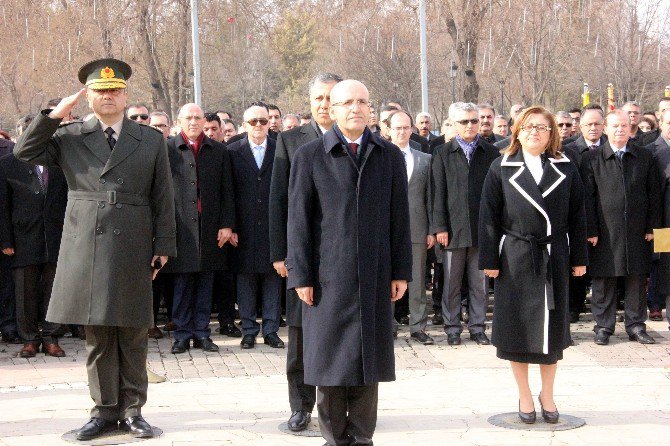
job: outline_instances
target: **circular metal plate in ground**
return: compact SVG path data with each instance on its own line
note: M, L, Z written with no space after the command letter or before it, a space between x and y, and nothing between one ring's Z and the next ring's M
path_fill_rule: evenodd
M291 431L288 427L288 423L286 422L281 423L278 427L279 430L284 433L297 436L314 437L321 437L320 428L319 429L318 418L313 417L305 430L297 432Z
M546 423L538 411L537 420L534 424L524 424L519 418L517 412L511 412L494 415L488 418L488 422L493 425L509 429L535 431L556 431L569 430L581 427L586 424L585 420L574 416L561 414L560 415L558 423L554 424Z
M98 446L109 445L115 445L139 442L151 439L149 438L137 438L133 437L127 432L118 430L106 433L92 440L77 440L76 435L78 429L66 432L61 438L67 442L82 445L94 445ZM158 438L163 432L159 427L152 426L154 436L151 438Z

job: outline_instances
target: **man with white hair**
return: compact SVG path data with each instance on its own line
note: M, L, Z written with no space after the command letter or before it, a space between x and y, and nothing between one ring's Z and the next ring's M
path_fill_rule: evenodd
M421 112L416 115L416 123L417 133L424 138L430 142L438 137L432 133L432 118L430 113L425 112Z
M442 312L448 345L459 345L462 328L460 320L462 279L467 269L470 294L468 327L471 339L482 345L488 345L490 341L485 333L485 318L488 299L486 280L479 266L478 232L479 206L484 180L491 164L499 155L498 150L486 141L479 132L480 113L477 104L458 102L449 107L449 117L455 127L456 136L448 142L436 148L432 160L432 171L434 184L433 195L432 233L436 234L437 242L442 246L444 281L442 299Z

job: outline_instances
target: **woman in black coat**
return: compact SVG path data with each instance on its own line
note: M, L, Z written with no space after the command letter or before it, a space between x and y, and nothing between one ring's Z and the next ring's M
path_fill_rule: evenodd
M484 184L480 212L480 266L487 276L496 278L492 340L499 358L509 360L519 389L519 416L525 423L533 423L536 417L528 377L528 363L540 364L542 387L539 399L545 421L556 424L558 413L553 398L553 386L558 361L569 344L568 278L572 264L572 275L580 276L585 273L587 257L585 212L582 184L576 168L565 155L559 152L560 142L554 117L542 107L529 107L520 116L511 136L510 145L491 166Z

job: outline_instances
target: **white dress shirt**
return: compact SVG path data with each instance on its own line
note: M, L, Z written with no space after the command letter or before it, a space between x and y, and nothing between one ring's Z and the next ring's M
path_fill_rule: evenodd
M413 172L414 164L414 160L409 145L406 147L400 149L403 153L406 165L408 182L411 178Z
M543 172L543 168L542 164L541 155L534 155L524 150L523 149L523 154L524 160L526 165L533 177L538 186L542 177Z
M109 127L111 127L114 131L113 135L112 136L117 142L122 129L123 119L121 119L121 120L114 124L110 126L109 126L102 122L100 122L103 133L104 133L105 139L107 139L107 134L103 132Z

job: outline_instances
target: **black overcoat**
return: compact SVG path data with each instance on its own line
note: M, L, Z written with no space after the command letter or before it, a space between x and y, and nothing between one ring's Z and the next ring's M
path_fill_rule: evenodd
M269 225L269 210L270 186L275 153L276 142L267 137L267 145L261 168L258 168L247 137L230 144L228 148L230 155L233 174L237 221L236 231L238 235L238 247L233 251L234 261L233 270L242 273L266 273L274 271L270 254Z
M14 154L18 159L34 164L60 167L67 180L69 191L58 262L49 308L46 317L47 321L65 324L143 327L153 327L151 258L155 255L176 256L173 188L165 141L160 131L124 118L118 140L112 152L100 123L95 117L84 122L73 122L59 126L61 120L48 118L48 111L42 111L22 135L14 148Z
M492 343L500 349L508 352L545 354L567 348L570 344L568 297L568 281L572 266L587 265L586 230L583 189L576 167L566 156L558 159L547 157L541 181L538 185L525 164L521 149L516 154L499 158L493 162L487 175L482 196L479 230L480 269L499 269L499 276L495 280L495 292Z
M269 208L269 216L270 256L272 262L285 260L287 253L288 190L291 162L296 150L300 147L322 136L321 132L314 120L309 123L287 131L280 132L277 139L271 182ZM298 297L294 290L287 290L286 309L286 321L289 326L298 327L302 325L302 302Z
M204 136L196 159L187 143L179 133L175 138L170 138L167 143L175 194L175 207L177 231L177 257L169 260L162 272L169 273L185 273L223 270L227 268L226 250L218 247L217 238L219 229L235 227L235 213L231 167L229 156L224 145ZM200 199L202 212L198 214L198 195Z
M654 143L645 147L653 153L659 177L662 208L662 214L660 226L664 228L670 227L670 147L661 136ZM657 266L656 287L655 292L660 296L665 296L670 294L670 253L661 253Z
M19 267L57 262L63 227L67 198L67 184L61 169L55 166L47 168L48 184L46 189L40 182L35 166L18 160L10 153L0 158L0 235L2 249L14 247L15 253L11 258L11 267Z
M660 203L660 187L658 179L658 171L650 151L631 144L627 144L627 151L620 163L608 142L595 149L587 152L582 156L581 168L582 178L584 182L588 229L588 237L599 237L596 247L589 245L589 272L592 277L611 277L649 273L651 265L652 243L645 241L645 234L652 233L654 228L660 227L661 208Z
M390 288L392 280L411 280L412 264L406 170L402 153L397 147L366 130L367 142L357 165L332 128L323 137L300 148L293 158L289 188L288 241L288 288L314 286L314 306L303 305L303 316L305 383L313 385L338 386L362 386L395 379Z
M478 246L478 226L481 196L483 184L491 163L500 155L499 150L480 137L469 164L457 140L453 138L445 144L436 148L432 159L433 195L432 228L431 233L448 232L449 242L446 249L454 249Z

